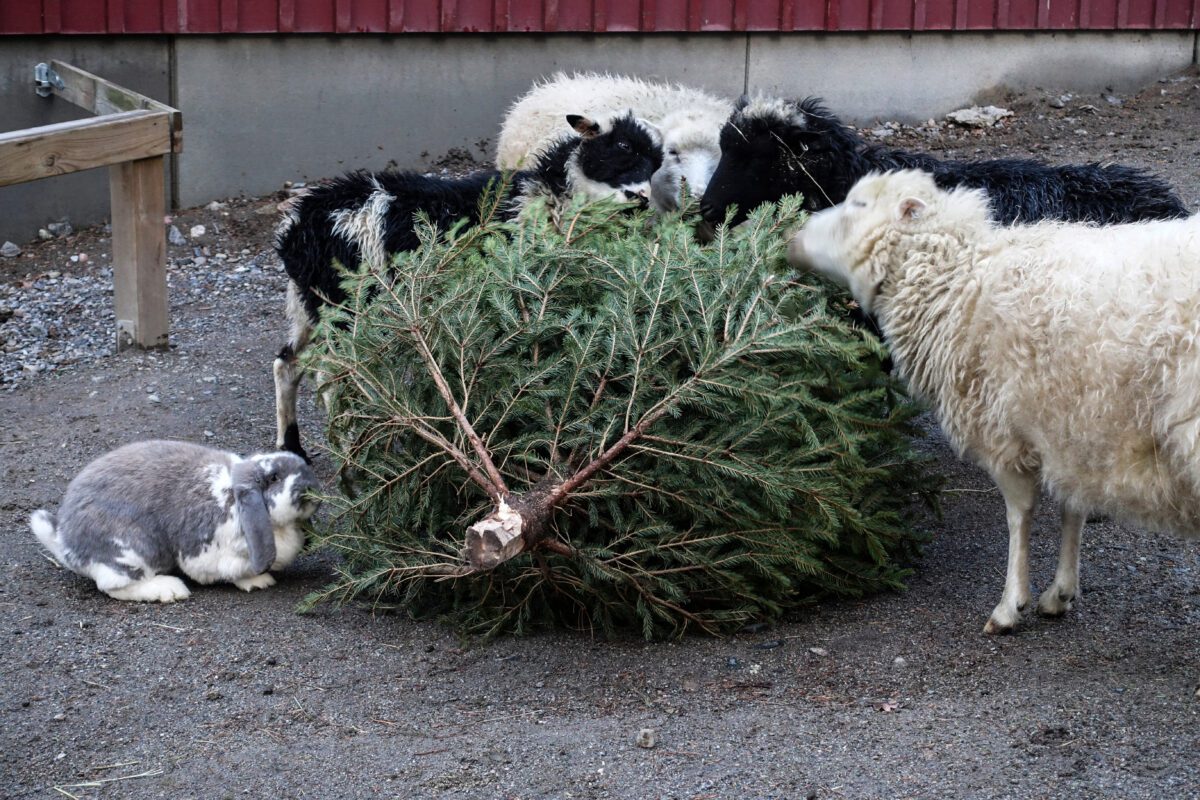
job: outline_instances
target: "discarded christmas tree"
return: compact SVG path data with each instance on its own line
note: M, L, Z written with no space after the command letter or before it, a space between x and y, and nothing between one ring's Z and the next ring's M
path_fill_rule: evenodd
M444 615L466 631L487 634L553 623L608 632L633 626L649 638L697 630L717 632L773 617L824 594L851 595L900 586L915 545L914 505L935 488L909 438L912 408L880 369L880 345L845 321L818 280L783 275L784 230L799 217L791 202L702 247L679 217L657 222L609 203L572 207L554 214L533 207L514 223L489 222L443 235L426 228L422 247L386 268L367 264L346 280L349 300L321 323L324 346L311 348L330 411L330 451L353 486L321 540L345 555L340 579L305 602L365 597L421 615Z

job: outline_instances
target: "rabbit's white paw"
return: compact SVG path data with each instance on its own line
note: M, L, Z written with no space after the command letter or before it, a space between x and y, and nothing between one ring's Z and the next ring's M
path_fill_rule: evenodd
M273 576L269 573L263 573L258 575L234 581L235 586L244 591L249 592L258 589L264 589L273 586L276 582Z
M169 603L189 598L191 593L180 578L168 575L154 575L119 588L105 589L106 593L115 599L138 602L154 602Z

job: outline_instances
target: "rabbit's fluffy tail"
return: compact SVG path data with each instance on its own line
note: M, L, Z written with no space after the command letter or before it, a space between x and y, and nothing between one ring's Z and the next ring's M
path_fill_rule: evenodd
M54 515L42 508L32 513L29 524L32 530L40 542L63 566L67 566L63 546L56 528Z

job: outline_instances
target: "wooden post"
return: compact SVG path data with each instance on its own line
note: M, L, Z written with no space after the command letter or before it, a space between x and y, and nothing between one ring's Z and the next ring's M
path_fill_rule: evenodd
M166 278L164 155L182 151L182 115L178 110L60 61L50 63L49 78L54 94L99 117L0 134L0 187L105 166L109 166L112 226L114 301L117 323L117 349L140 348L165 348L168 343L168 302Z
M132 348L165 348L168 343L168 303L165 262L166 247L164 216L166 212L164 185L164 157L160 155L110 166L114 300L117 324L117 350Z

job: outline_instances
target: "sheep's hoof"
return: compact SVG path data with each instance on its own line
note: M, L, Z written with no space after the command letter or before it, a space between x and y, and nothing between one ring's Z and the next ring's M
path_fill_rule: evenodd
M1015 608L1003 603L994 609L984 628L984 633L988 635L999 635L1013 633L1020 619L1020 614Z
M1052 586L1043 593L1040 597L1037 609L1039 614L1046 617L1058 617L1073 609L1074 602L1076 598L1076 594L1062 591Z
M993 619L989 619L984 628L984 633L988 635L1005 635L1013 633L1015 629L1015 625L1011 624L999 623Z

